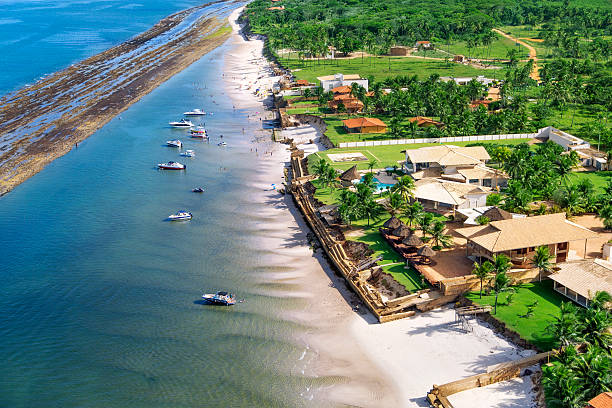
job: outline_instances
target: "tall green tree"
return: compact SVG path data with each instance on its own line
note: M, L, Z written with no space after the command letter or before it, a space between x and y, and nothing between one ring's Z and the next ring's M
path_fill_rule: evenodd
M484 281L490 277L493 270L493 264L488 260L480 264L476 261L473 266L472 273L479 279L480 283L480 290L479 297L482 298L483 285Z
M539 279L540 283L542 279L542 274L550 271L552 267L551 260L552 257L549 250L549 246L539 246L536 250L531 261L534 267L538 268L539 274Z

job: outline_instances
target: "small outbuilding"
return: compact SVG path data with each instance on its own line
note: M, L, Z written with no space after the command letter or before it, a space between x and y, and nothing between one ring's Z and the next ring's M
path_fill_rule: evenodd
M556 273L550 275L550 279L554 282L554 290L582 306L588 307L591 299L599 291L605 291L612 294L612 263L601 259L589 259L579 261L569 262L557 265L559 269Z
M354 118L348 119L342 121L347 132L352 133L383 133L387 131L387 126L384 122L377 118Z
M354 165L341 174L339 178L343 185L348 186L352 185L353 180L360 180L361 178L356 165Z

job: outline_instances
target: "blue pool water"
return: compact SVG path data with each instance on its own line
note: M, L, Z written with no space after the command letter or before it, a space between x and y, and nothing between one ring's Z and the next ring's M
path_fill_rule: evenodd
M375 176L372 181L375 183L376 188L375 193L378 194L385 192L391 188L395 184L388 184L380 182ZM362 176L361 181L363 181L363 177Z

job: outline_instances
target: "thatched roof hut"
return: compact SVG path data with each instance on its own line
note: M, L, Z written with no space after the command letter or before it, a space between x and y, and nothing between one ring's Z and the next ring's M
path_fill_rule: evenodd
M487 217L490 221L498 221L512 219L512 214L504 210L497 207L493 207L483 213L483 216Z
M340 177L340 180L345 181L351 182L351 181L360 179L361 177L357 170L357 166L355 165L354 165L343 173Z
M387 220L383 225L384 228L393 229L395 229L402 225L402 223L397 217L393 216Z
M392 231L392 235L402 238L406 238L413 232L404 224L403 224L398 227Z
M417 252L418 255L430 258L436 255L436 253L433 249L428 246L424 246L420 248L419 249Z
M422 241L420 237L413 233L412 232L409 236L402 241L403 244L409 246L418 246L422 244Z

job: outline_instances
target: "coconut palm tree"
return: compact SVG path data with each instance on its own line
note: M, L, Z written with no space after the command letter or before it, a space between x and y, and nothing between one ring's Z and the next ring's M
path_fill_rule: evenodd
M373 168L378 164L378 160L374 159L373 159L369 161L368 166L368 168L372 174L373 171Z
M495 293L494 314L496 314L498 302L498 297L500 293L505 292L513 291L510 285L511 281L506 272L511 268L510 259L505 255L501 254L493 257L493 271L496 273L492 281L492 288Z
M445 226L444 222L437 220L432 225L430 229L430 233L434 244L434 250L436 246L437 247L442 247L447 248L451 247L453 243L452 236L444 233Z
M425 238L428 233L430 233L431 227L432 221L433 223L434 218L433 214L428 212L423 212L419 218L418 217L417 222L419 226L422 233L423 238Z
M401 212L406 208L405 204L403 200L399 194L397 193L391 193L387 201L387 205L388 209L392 216L394 216Z
M539 270L539 283L542 279L542 272L550 272L552 265L550 261L552 257L549 250L549 246L541 246L536 249L534 256L531 261L533 265Z
M363 216L367 217L367 225L370 226L370 219L377 221L384 213L384 208L373 199L369 199L361 204L361 212Z
M477 262L474 263L472 272L480 281L480 292L479 297L482 298L483 284L484 280L488 279L491 274L493 270L493 264L488 260L480 264Z
M325 173L327 168L331 166L330 165L325 159L321 158L319 161L314 164L313 168L314 174L320 177Z
M421 203L416 200L414 203L406 205L402 214L408 221L408 224L410 227L420 218L423 213L423 207ZM399 197L399 193L394 193L397 194Z
M408 204L410 199L414 196L413 191L415 187L414 180L411 176L405 175L399 179L397 183L391 188L391 191L399 193L406 203Z
M607 204L600 208L599 213L598 211L597 218L599 218L603 223L605 228L611 231L612 227L612 204Z

